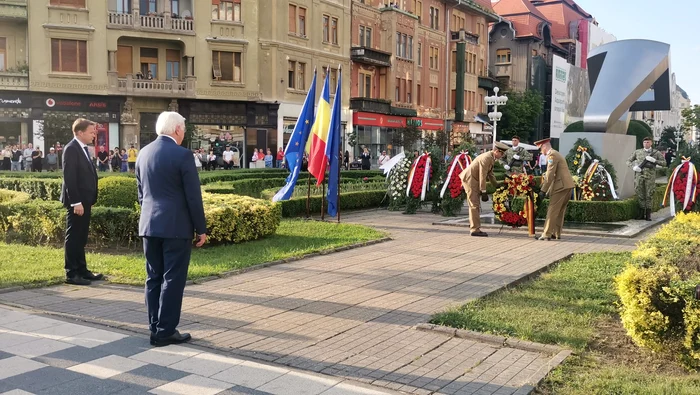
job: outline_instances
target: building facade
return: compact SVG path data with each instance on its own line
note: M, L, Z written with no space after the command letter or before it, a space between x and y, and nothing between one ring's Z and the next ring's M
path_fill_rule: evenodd
M340 67L349 71L350 0L302 0L289 2L246 0L48 0L44 2L20 0L2 0L0 6L0 119L7 124L3 129L5 141L34 142L47 147L70 138L70 122L81 115L99 122L98 144L109 147L142 146L155 139L155 121L159 112L176 109L185 116L193 131L192 147L207 149L214 144L230 145L239 156L239 166L246 166L254 149L278 149L286 140L285 127L295 122L312 78L314 68L318 68L319 86L328 68L334 82ZM342 97L345 122L352 122L348 108L350 92L346 90Z

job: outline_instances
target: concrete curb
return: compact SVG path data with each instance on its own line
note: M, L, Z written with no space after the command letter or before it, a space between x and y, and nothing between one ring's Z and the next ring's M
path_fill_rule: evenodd
M281 264L293 262L312 257L331 254L381 243L394 240L388 236L379 239L362 242L335 248L326 249L316 252L274 261L266 262L244 268L227 271L217 275L187 281L186 285L202 284L207 282L245 273L251 271L265 268ZM58 283L56 284L44 284L37 286L16 286L4 288L0 288L0 294L32 289L43 288L50 286L62 285ZM98 286L121 287L136 287L126 284L113 284L106 281L94 285ZM142 287L140 284L138 287Z

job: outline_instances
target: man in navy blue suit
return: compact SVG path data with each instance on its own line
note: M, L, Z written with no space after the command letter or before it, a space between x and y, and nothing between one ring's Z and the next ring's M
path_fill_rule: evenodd
M183 296L193 240L196 233L196 246L201 247L206 241L206 224L198 174L191 151L180 146L185 136L185 119L177 112L162 112L156 124L157 139L141 150L135 169L141 213L139 224L139 234L142 238L146 262L147 277L145 289L151 335L150 343L156 347L185 342L192 337L186 333L181 334L176 329L179 323Z

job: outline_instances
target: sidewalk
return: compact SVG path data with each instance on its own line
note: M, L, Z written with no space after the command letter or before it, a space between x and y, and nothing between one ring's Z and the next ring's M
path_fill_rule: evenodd
M19 394L91 394L195 394L200 395L217 394L293 394L362 395L386 394L390 392L374 390L338 379L303 373L280 367L214 354L188 345L157 348L149 346L147 338L134 336L0 308L0 393Z
M416 325L428 322L433 313L485 295L523 278L575 253L631 250L637 240L565 235L563 241L535 241L522 230L511 230L486 238L470 238L466 229L432 226L435 216L428 214L409 215L378 210L344 216L344 221L371 225L390 232L392 241L329 255L322 255L187 287L180 330L192 332L196 345L238 356L353 380L407 393L496 394L527 393L559 361L555 355L530 348L505 346L477 339L465 339L416 330ZM142 288L106 285L83 288L63 285L48 288L0 294L0 302L113 326L141 334L147 333Z

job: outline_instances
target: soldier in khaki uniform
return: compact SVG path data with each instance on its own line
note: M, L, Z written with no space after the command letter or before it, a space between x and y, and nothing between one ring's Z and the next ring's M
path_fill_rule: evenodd
M486 193L486 184L487 178L493 185L497 185L497 181L494 175L493 170L495 162L503 157L504 153L508 150L508 146L496 141L494 150L480 154L466 169L461 172L459 176L466 191L469 208L470 230L471 236L480 237L487 237L488 235L480 230L480 196L482 201L488 201L488 197Z
M655 167L666 167L666 162L663 154L659 151L652 148L652 139L649 137L645 137L643 143L643 149L636 150L630 157L627 162L628 166L633 168L635 175L635 188L636 196L639 202L640 210L638 219L645 219L651 222L651 217L653 197L656 186L655 182L656 176Z
M524 163L529 162L532 158L532 154L520 145L519 147L520 139L517 135L512 138L512 146L505 152L505 157L501 160L508 175L524 173L523 167Z
M558 152L551 147L550 139L544 139L534 143L547 156L547 170L542 178L541 191L549 196L549 204L543 233L538 240L543 240L560 239L564 221L567 206L570 199L572 191L575 186L574 181L569 171L567 163L564 157Z

